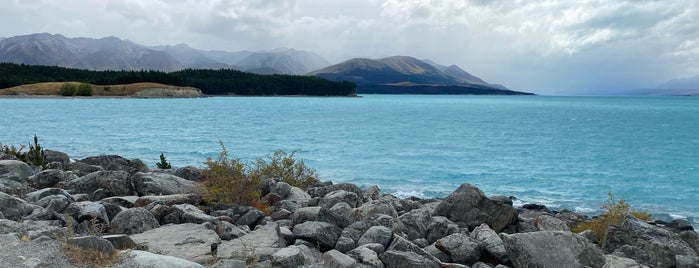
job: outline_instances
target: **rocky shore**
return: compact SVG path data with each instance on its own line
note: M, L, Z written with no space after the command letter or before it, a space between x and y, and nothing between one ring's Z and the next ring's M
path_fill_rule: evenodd
M112 267L472 267L699 267L699 236L686 221L647 222L628 215L621 224L610 226L602 242L588 231L573 233L571 228L589 217L569 211L551 211L542 205L530 204L515 209L510 198L503 196L488 196L472 185L465 183L444 199L399 198L382 192L377 186L362 190L354 184L326 182L304 190L282 182L269 181L262 191L267 209L231 204L206 204L200 194L202 170L192 167L153 171L137 159L128 159L114 155L90 157L75 161L62 152L45 150L53 169L40 170L0 152L0 263L5 267L66 267L93 266L71 262L70 247L115 257Z

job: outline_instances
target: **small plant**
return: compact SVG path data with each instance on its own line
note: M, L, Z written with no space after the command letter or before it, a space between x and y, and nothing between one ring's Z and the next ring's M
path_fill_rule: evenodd
M170 169L172 168L171 164L167 161L163 153L161 153L160 156L160 162L155 165L160 169Z
M305 165L304 161L295 159L296 150L290 153L280 150L271 155L267 155L266 158L258 158L256 161L256 168L251 172L251 176L261 179L272 179L278 182L285 182L291 185L304 189L306 189L310 186L319 182L318 177L315 170Z
M93 94L92 86L90 84L84 83L82 83L77 86L76 95L81 96L92 96Z
M23 151L25 147L22 144L19 148L13 145L10 146L6 145L0 145L1 150L4 154L13 156L19 160L22 161L26 161L26 155Z
M209 167L203 170L203 180L202 184L204 192L203 197L205 201L210 202L235 203L241 205L251 205L260 198L260 180L255 177L248 176L245 165L238 159L229 159L227 150L222 142L219 142L221 147L221 152L216 160L208 158L205 164Z
M34 134L34 144L29 144L29 150L26 156L26 162L34 166L43 168L42 169L48 169L48 164L44 150L38 142L38 137Z
M63 96L72 96L76 95L77 89L78 88L74 85L76 84L68 83L64 83L60 88L60 94Z
M614 198L613 194L609 191L608 196L609 200L601 207L607 211L598 218L588 221L580 223L571 229L573 232L578 233L587 230L591 230L600 243L603 243L606 237L608 226L621 224L627 215L632 215L644 221L652 220L652 215L648 212L644 210L638 211L634 209L622 198L617 201Z

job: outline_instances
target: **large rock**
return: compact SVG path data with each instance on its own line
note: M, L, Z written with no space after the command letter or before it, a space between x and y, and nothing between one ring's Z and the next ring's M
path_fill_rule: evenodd
M200 196L196 194L174 194L172 195L152 195L139 197L133 204L134 207L145 207L151 203L156 202L166 205L170 206L180 204L189 204L194 205L198 204L201 200Z
M184 166L186 167L182 167L175 170L173 175L177 176L184 179L191 181L200 181L203 179L203 175L201 170L193 166Z
M374 200L367 203L365 203L359 207L352 210L352 217L357 221L362 221L371 219L375 215L381 214L391 216L393 223L393 231L400 233L403 231L403 226L400 221L398 217L398 213L389 201L383 200Z
M18 160L0 160L0 175L8 173L15 173L23 180L27 179L30 176L34 175L35 172L33 168L26 163Z
M507 263L507 252L505 248L502 240L494 230L490 229L486 224L482 224L477 227L471 232L470 237L479 242L484 248L484 254L487 256L491 256L501 263Z
M588 240L576 234L570 232L552 231L541 231L539 232L521 233L509 235L505 234L500 235L507 251L507 255L515 267L602 267L606 262L605 257L601 250L595 245Z
M94 236L83 236L81 237L74 237L68 238L67 243L68 245L95 252L98 252L105 255L110 256L115 253L115 249L111 242L107 240L100 237Z
M343 190L347 192L351 192L355 194L358 198L357 205L361 205L363 202L363 193L359 187L353 184L349 183L339 183L339 184L310 188L307 191L310 197L319 197L321 198L327 195L328 193L339 190Z
M613 255L605 255L606 261L605 266L604 264L603 268L648 268L648 266L643 265L632 259L617 256Z
M160 227L159 223L149 211L143 208L131 208L117 214L111 221L111 232L115 234L133 234L140 233Z
M457 224L442 216L435 216L431 218L431 222L427 229L425 238L428 240L428 243L432 243L436 242L439 238L445 237L451 234L456 232L459 228Z
M0 235L11 233L16 233L21 235L27 233L27 231L26 227L22 224L15 221L10 220L6 219L0 219Z
M326 222L312 221L308 221L294 226L293 233L296 237L310 241L310 242L319 243L323 246L330 248L334 248L338 238L340 237L342 230L336 226Z
M193 193L196 188L196 182L187 180L176 176L163 173L151 173L137 172L132 178L134 187L139 196L150 195L167 195Z
M314 221L316 220L321 209L321 207L313 206L315 207L306 207L300 208L294 211L292 217L293 223L295 224L299 224L308 221Z
M439 249L439 250L448 254L453 262L464 264L472 264L479 260L483 247L479 242L471 238L466 234L456 233L440 239L435 243L435 247Z
M104 155L102 156L98 156L90 157L80 160L79 162L102 167L104 170L113 171L125 171L130 174L134 174L137 172L148 172L149 170L147 166L139 159L135 159L131 160L117 155Z
M28 193L35 190L35 189L24 184L22 178L18 174L14 173L6 173L4 174L0 174L0 191L9 194L19 196L23 196Z
M377 252L366 247L358 247L350 251L346 254L354 259L355 259L356 263L363 266L360 267L384 268L384 264L380 260Z
M415 268L438 268L442 266L439 260L416 245L406 240L399 236L395 236L391 244L384 253L380 254L380 259L382 260L386 267Z
M106 190L105 197L116 196L124 196L133 195L133 187L128 173L124 171L97 171L83 176L75 180L69 181L63 188L73 194L92 194L99 189L103 189Z
M328 267L347 268L351 268L356 267L356 260L336 250L332 250L325 252L322 256L322 260L324 265Z
M391 241L393 237L393 232L389 228L382 226L372 226L363 234L357 242L357 246L373 243L381 244L384 248L388 247L388 246Z
M326 208L330 208L338 203L343 202L347 204L353 208L357 207L358 201L360 200L361 194L359 197L356 193L343 190L336 190L327 194L319 200L319 206Z
M76 219L77 219L78 223L85 221L91 221L94 219L101 223L106 223L110 222L106 209L104 205L96 202L88 201L83 201L79 202L74 202L69 205L63 212Z
M7 194L0 191L0 213L2 213L6 219L15 221L19 221L22 217L30 214L33 210L33 206L23 200ZM10 160L4 160L7 161L12 161Z
M226 240L230 240L235 239L241 237L245 235L249 232L249 228L245 227L241 228L231 223L224 221L220 221L215 230L221 239Z
M337 226L341 228L344 228L355 222L354 220L350 215L352 209L347 203L341 202L336 204L330 208L326 208L322 207L318 213L316 220L321 221L327 222Z
M304 265L304 258L301 250L299 246L292 245L288 247L283 248L276 252L271 256L272 264L274 267L287 268L298 267Z
M116 268L127 268L138 267L161 268L205 268L200 264L183 259L171 256L156 254L150 252L137 250L127 252L123 262L113 267Z
M46 157L47 163L56 162L60 163L63 170L70 170L70 160L69 156L65 153L58 151L48 150L44 150L44 153Z
M408 239L412 241L416 239L425 238L429 226L431 222L431 216L429 212L425 209L414 209L400 216L399 219L405 228L404 231L406 234Z
M65 179L66 175L62 170L54 169L47 169L28 177L27 182L29 186L39 189L45 188L52 187Z
M487 223L494 231L499 232L507 226L515 222L517 218L517 211L510 205L505 203L500 200L494 200L486 197L482 191L476 187L467 183L464 183L439 204L435 209L433 215L446 217L463 227L474 228L483 223Z
M27 202L32 203L38 202L39 200L44 198L44 197L56 195L61 195L71 199L72 200L73 199L71 195L66 191L64 189L56 188L45 188L43 189L37 190L26 194L25 199Z
M603 244L605 252L618 256L633 259L644 265L652 267L671 267L680 266L677 261L686 257L691 262L696 262L697 257L695 251L684 241L677 234L657 226L652 225L629 215L620 226L610 226Z
M272 255L280 249L286 247L286 242L281 236L279 226L274 223L268 223L268 224L260 226L246 235L239 238L228 241L223 241L218 248L218 256L224 256L242 260L270 260Z
M195 223L199 224L207 222L215 222L216 219L212 216L208 215L197 207L193 205L187 204L180 204L171 206L173 212L179 215L180 222L185 223Z
M166 255L175 257L203 264L211 260L211 244L219 244L220 240L217 234L213 231L200 224L187 223L183 224L176 224L167 225L138 234L131 235L131 238L139 245L145 245L151 252L160 252ZM219 247L219 254L221 252Z

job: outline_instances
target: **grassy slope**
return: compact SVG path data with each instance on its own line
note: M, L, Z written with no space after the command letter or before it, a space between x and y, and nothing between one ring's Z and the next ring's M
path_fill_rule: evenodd
M184 89L186 88L156 83L133 83L135 84L115 85L91 85L93 90L93 96L129 96L139 91L152 88ZM0 89L0 95L15 95L19 94L34 95L60 95L60 87L67 82L45 82L47 83L39 83L23 85L4 89ZM68 82L69 83L80 84L76 82Z

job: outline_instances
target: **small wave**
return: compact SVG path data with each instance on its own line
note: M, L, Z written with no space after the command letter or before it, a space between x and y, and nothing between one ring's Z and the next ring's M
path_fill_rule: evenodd
M399 190L392 193L392 194L401 199L411 197L416 197L424 199L425 198L429 198L423 192L415 191L416 190L404 191Z
M686 216L678 214L670 213L669 212L669 216L673 219L682 219L686 220L687 218Z
M576 206L575 208L575 212L578 213L584 214L588 214L592 213L597 212L597 209L590 208L588 207L584 207Z

